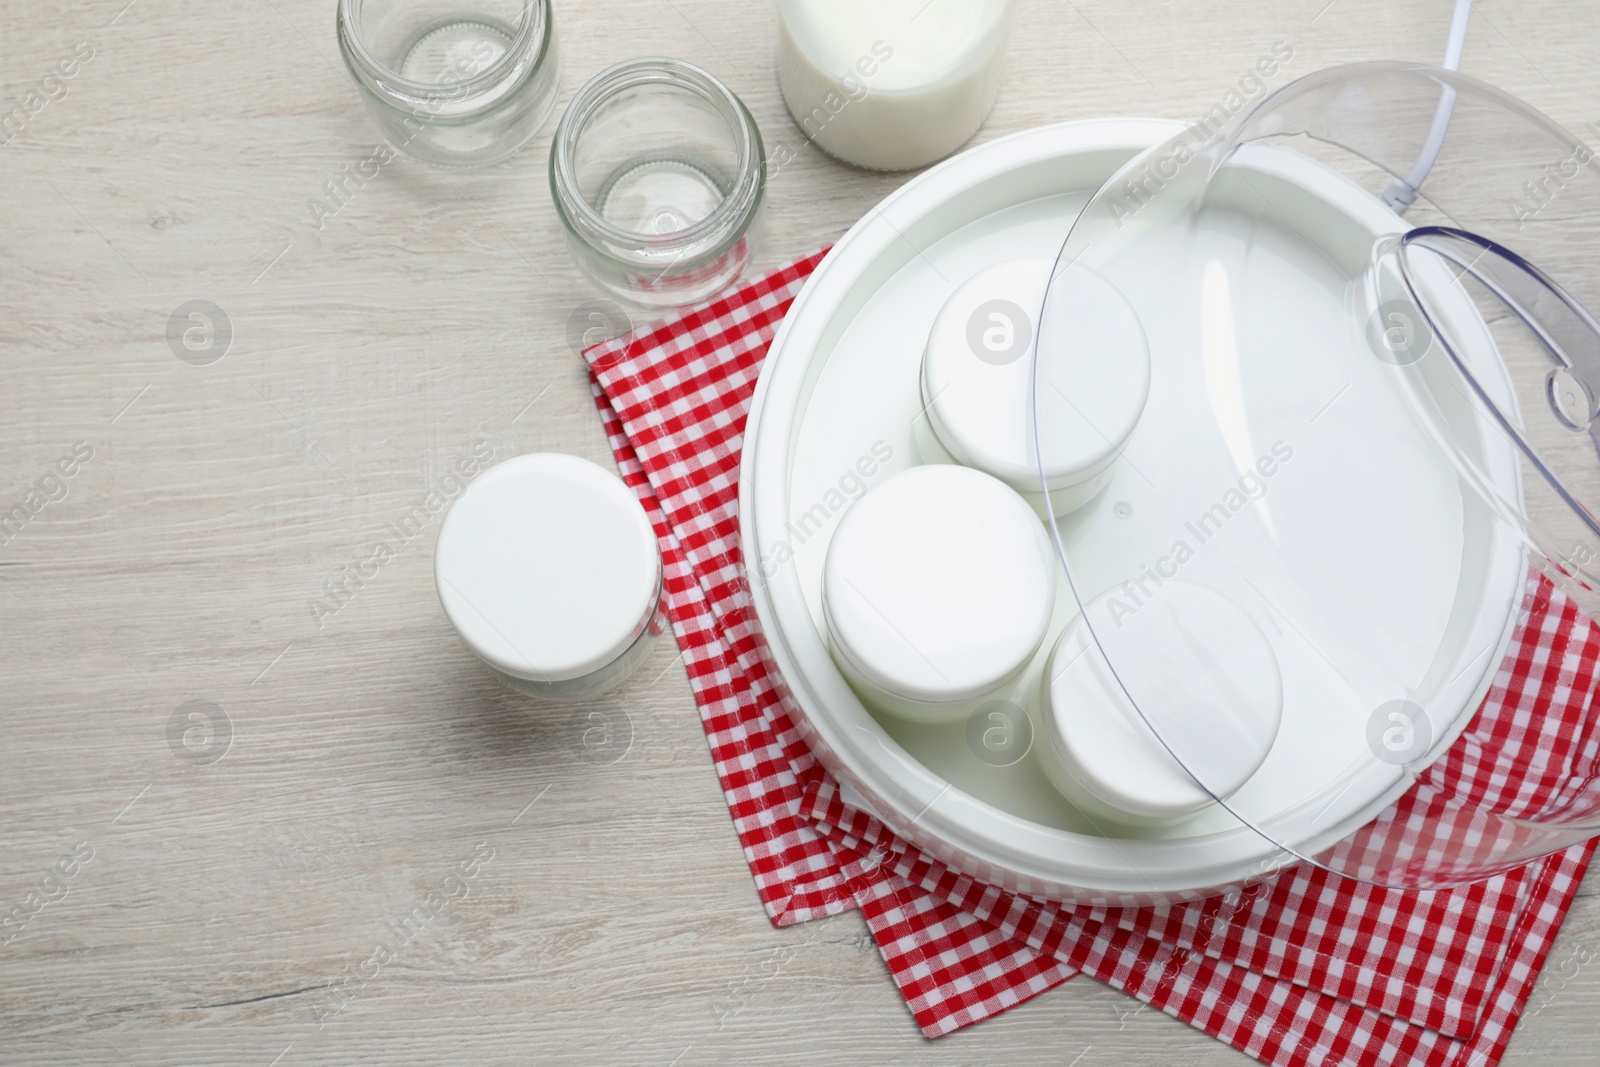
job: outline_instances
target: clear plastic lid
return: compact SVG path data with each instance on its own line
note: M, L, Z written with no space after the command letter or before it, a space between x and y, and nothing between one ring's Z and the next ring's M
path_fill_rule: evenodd
M1099 190L1073 228L1056 264L1038 325L1031 415L1042 466L1063 427L1095 429L1095 411L1071 399L1105 361L1150 360L1150 397L1102 496L1053 524L1057 546L1092 639L1086 649L1181 769L1262 840L1262 871L1299 858L1378 885L1430 890L1477 881L1600 833L1600 791L1592 757L1555 759L1533 744L1453 756L1403 811L1392 807L1467 729L1493 687L1526 718L1549 703L1518 691L1528 667L1512 654L1584 655L1550 640L1561 621L1531 608L1543 574L1585 614L1600 610L1600 433L1600 329L1587 309L1600 309L1600 177L1588 147L1536 110L1469 76L1427 66L1378 62L1328 69L1294 82L1219 128L1200 124L1136 157ZM1259 689L1259 656L1220 652L1210 606L1249 617L1270 642L1282 681L1282 719L1266 762L1240 785L1235 754L1263 741L1246 695ZM1568 736L1596 733L1591 708ZM1522 631L1543 625L1543 643Z

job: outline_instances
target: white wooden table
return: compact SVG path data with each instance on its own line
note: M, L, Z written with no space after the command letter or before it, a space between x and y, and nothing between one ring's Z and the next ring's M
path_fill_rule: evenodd
M309 202L372 153L376 136L338 59L329 0L70 0L49 7L10 0L0 8L0 100L22 102L61 58L91 52L0 149L1 513L52 496L0 544L0 910L50 897L0 949L0 1063L254 1065L599 1063L1238 1064L1240 1053L1092 981L1080 978L991 1022L934 1043L921 1039L856 914L778 932L763 918L719 791L682 669L664 648L626 705L619 760L582 758L573 714L533 710L489 679L452 636L431 587L435 517L330 613L312 607L480 440L501 456L554 448L610 462L567 327L570 314L592 295L566 257L546 186L548 131L505 165L449 174L400 160L367 181L319 231ZM1054 120L1107 115L1199 116L1279 40L1295 51L1279 81L1340 61L1440 56L1450 3L1365 0L1205 3L1021 0L1002 97L980 140ZM834 238L905 178L849 170L808 147L785 117L773 74L775 5L749 0L557 0L567 98L588 75L627 56L665 53L706 65L748 102L768 141L799 153L771 182L767 266ZM1496 0L1476 13L1464 65L1577 129L1600 116L1600 9L1549 0ZM1593 1064L1600 993L1600 902L1591 890L1571 914L1507 1063ZM226 356L204 367L179 361L165 339L170 315L191 299L221 306L233 328ZM198 708L219 724L204 761L169 737ZM403 921L433 893L458 894L429 921ZM70 479L47 476L82 441Z

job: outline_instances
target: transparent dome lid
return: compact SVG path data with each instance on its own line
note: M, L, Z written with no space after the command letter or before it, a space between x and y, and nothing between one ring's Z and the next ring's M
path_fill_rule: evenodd
M1549 703L1516 692L1528 667L1514 653L1540 645L1526 629L1545 627L1544 655L1586 655L1550 642L1560 623L1540 574L1591 618L1600 608L1599 328L1587 309L1600 309L1600 181L1589 148L1537 111L1474 78L1426 65L1371 63L1327 69L1288 85L1221 128L1197 125L1134 158L1098 191L1074 226L1055 265L1039 321L1030 415L1042 469L1054 441L1096 429L1088 382L1110 362L1149 363L1149 396L1105 492L1053 522L1056 544L1091 638L1082 651L1127 714L1143 722L1185 776L1262 839L1262 871L1301 859L1374 884L1428 890L1478 881L1600 833L1600 798L1592 758L1555 758L1535 744L1453 753L1449 775L1435 771L1404 809L1393 807L1466 732L1492 689L1526 718ZM1275 660L1282 693L1262 695L1262 638ZM1240 754L1269 746L1267 760L1242 777ZM1264 738L1262 706L1282 704L1275 736ZM1563 736L1596 734L1592 707Z

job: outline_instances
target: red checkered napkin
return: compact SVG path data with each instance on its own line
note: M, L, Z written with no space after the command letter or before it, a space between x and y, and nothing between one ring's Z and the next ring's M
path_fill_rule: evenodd
M818 784L813 810L854 830L830 828L830 841L852 875L876 878L875 900L862 906L893 975L926 1033L933 1037L995 1013L951 979L975 938L1000 933L1042 958L1083 971L1216 1036L1264 1062L1285 1067L1352 1065L1410 1065L1414 1067L1487 1067L1499 1061L1593 853L1593 842L1536 863L1529 904L1508 918L1507 959L1492 971L1485 993L1485 1011L1471 1034L1457 1038L1314 988L1266 975L1206 953L1170 945L1113 923L1082 919L1073 927L1050 922L1047 908L950 875L911 853L895 854L891 847L904 848L870 818L846 806ZM1407 962L1422 957L1414 942L1426 939L1428 931L1414 929L1396 945L1391 919L1380 911L1341 920L1325 918L1324 911L1349 912L1349 903L1335 899L1302 902L1296 910L1306 927L1342 925L1352 942L1368 935L1382 939ZM1453 967L1448 957L1427 952L1430 974ZM933 886L924 899L909 902L910 890ZM927 899L940 901L941 911L928 908Z
M1042 950L1053 944L1081 942L1087 931L1110 926L1329 994L1463 1040L1474 1036L1491 1001L1491 991L1515 944L1518 924L1559 862L1549 859L1454 892L1420 893L1383 890L1304 865L1235 896L1164 908L1062 908L1013 897L953 876L893 839L878 823L845 807L831 783L820 778L807 789L806 812L830 828L831 838L851 848L882 846L898 859L890 868L959 907ZM1530 577L1525 606L1508 655L1479 714L1447 754L1374 825L1415 825L1447 810L1494 810L1535 817L1562 812L1573 785L1593 781L1600 745L1586 718L1600 682L1600 632L1543 578ZM1533 776L1511 773L1509 768L1537 768Z
M813 761L781 706L758 657L745 606L737 544L737 479L744 421L767 345L797 291L823 256L821 250L750 282L728 297L588 350L596 400L625 480L635 489L651 515L663 547L669 610L735 825L767 913L779 927L855 906L839 864L814 825L800 813L801 775L812 771Z
M649 510L663 545L670 611L731 812L765 908L778 926L860 906L900 989L925 1032L934 1037L1004 1010L1083 969L1274 1064L1367 1062L1480 1065L1498 1058L1590 855L1582 847L1466 890L1425 895L1376 890L1316 870L1296 869L1242 897L1159 909L1069 909L1015 897L949 874L898 841L872 819L847 807L798 739L757 653L738 551L736 493L743 426L762 358L786 309L821 256L819 250L716 301L588 351L597 402L623 474ZM1540 585L1483 714L1411 798L1431 810L1500 780L1528 745L1552 744L1550 788L1596 760L1595 741L1576 729L1595 690L1596 636L1565 600ZM1519 793L1506 807L1524 812L1541 798ZM1529 723L1545 723L1552 736L1533 736Z

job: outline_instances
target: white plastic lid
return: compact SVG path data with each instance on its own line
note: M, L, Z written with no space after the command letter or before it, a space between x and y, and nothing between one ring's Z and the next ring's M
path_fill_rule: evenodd
M441 602L453 625L474 652L501 672L527 680L554 682L584 677L608 665L631 645L651 619L659 595L660 557L656 539L644 507L616 475L585 459L556 453L523 454L495 466L474 481L450 509L440 529L435 555L435 578Z
M1206 785L1224 799L1239 789L1264 762L1277 736L1284 706L1281 673L1270 643L1249 616L1225 598L1199 587L1179 582L1165 582L1159 597L1140 606L1128 600L1121 633L1136 633L1149 677L1160 675L1161 691L1148 687L1140 697L1164 702L1165 723L1183 723L1182 752ZM1051 657L1043 705L1044 733L1050 747L1044 766L1053 778L1060 768L1074 781L1061 783L1069 792L1078 785L1115 810L1141 818L1169 818L1197 811L1215 800L1168 751L1128 698L1102 656L1090 653L1091 633L1080 614L1063 633ZM1229 678L1231 689L1215 692L1217 678ZM1225 718L1212 713L1219 705L1230 710Z
M1095 307L1097 314L1081 318L1081 334L1073 339L1071 389L1048 389L1038 398L1050 417L1041 423L1044 462L1037 458L1034 419L1019 417L1030 410L1037 326L1054 263L1044 256L1003 261L980 271L956 288L936 317L924 351L921 385L929 420L941 443L958 462L993 475L1020 492L1039 493L1042 470L1049 489L1063 489L1093 478L1113 461L1142 415L1150 384L1149 360L1141 351L1129 352L1115 331L1137 326L1123 302L1110 295ZM1113 358L1106 358L1105 345L1119 346Z
M901 471L869 490L844 514L833 536L824 565L823 607L835 651L871 683L896 696L935 704L973 698L1003 681L1025 663L1041 643L1051 615L1055 589L1054 561L1041 524L1025 502L1004 484L981 472L951 465L927 465Z

